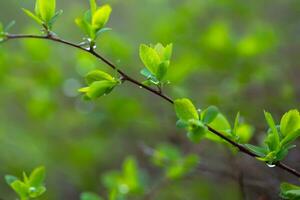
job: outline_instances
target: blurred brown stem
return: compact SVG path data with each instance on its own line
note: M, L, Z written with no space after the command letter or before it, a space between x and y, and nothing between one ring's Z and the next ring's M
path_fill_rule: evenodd
M31 39L29 38L36 39L49 40L70 46L71 46L78 49L88 53L94 56L99 59L110 67L118 72L121 76L123 81L128 81L160 97L172 104L174 104L174 101L169 97L159 91L156 90L139 82L139 81L131 77L121 70L116 67L112 62L105 58L101 55L99 53L95 52L93 48L85 48L79 45L73 43L48 34L44 36L38 35L15 34L7 34L6 36L6 40L21 39ZM244 146L234 141L229 138L224 134L207 125L208 130L212 133L220 137L232 145L236 147L239 151L244 153L250 156L255 158L259 156L254 153L250 151ZM299 179L300 175L300 172L285 164L280 162L279 162L275 164L277 167L282 169L298 177Z

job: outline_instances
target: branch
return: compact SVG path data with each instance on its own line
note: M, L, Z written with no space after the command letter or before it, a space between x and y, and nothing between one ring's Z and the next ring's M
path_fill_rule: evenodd
M115 70L122 76L122 80L131 82L132 83L162 98L172 104L174 104L174 102L171 98L160 92L153 89L152 88L141 83L137 80L131 77L121 70L117 68L117 66L112 63L112 62L105 58L101 55L99 53L95 52L93 48L85 48L81 46L65 40L59 38L50 34L44 36L38 35L13 34L7 34L6 36L6 40L23 39L37 39L48 40L67 45L78 49L86 52L94 56L99 59L110 67ZM234 141L229 138L224 134L207 125L206 125L209 131L214 134L218 136L237 148L239 151L250 156L255 158L259 157L259 156L249 150L244 146ZM300 178L300 172L293 168L281 162L277 162L275 166L286 171Z

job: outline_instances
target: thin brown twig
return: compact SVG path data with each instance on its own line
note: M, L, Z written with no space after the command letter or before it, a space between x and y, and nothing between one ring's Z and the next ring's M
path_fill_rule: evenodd
M122 80L124 81L128 81L138 86L139 87L143 88L156 95L164 99L169 102L169 103L174 104L174 102L171 98L160 92L152 88L141 83L135 79L131 77L121 70L116 67L113 63L98 53L92 48L85 48L81 46L65 40L59 38L50 34L42 36L40 35L15 34L7 34L6 36L6 40L23 39L31 39L29 38L36 39L49 40L60 43L77 48L78 49L86 52L94 56L99 59L110 67L115 70L122 76ZM212 133L220 137L232 145L236 147L239 151L248 155L255 158L259 156L249 150L244 146L234 141L229 138L224 134L207 125L208 130ZM300 175L300 172L293 168L281 162L279 162L275 164L278 168L282 169L298 177L299 179Z

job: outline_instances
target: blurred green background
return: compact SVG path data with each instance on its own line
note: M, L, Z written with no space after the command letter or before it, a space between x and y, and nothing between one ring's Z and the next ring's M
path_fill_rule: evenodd
M154 147L161 143L170 143L180 147L184 153L199 153L203 168L218 171L214 174L199 167L190 177L175 181L159 191L155 199L189 200L194 199L241 199L243 195L250 199L277 199L279 180L289 180L289 175L276 169L268 170L267 166L239 153L234 159L227 148L205 140L197 145L189 142L182 131L175 128L176 118L172 107L165 101L129 83L117 87L111 94L96 101L88 102L83 100L76 90L84 85L84 76L89 70L98 68L114 74L107 66L90 56L75 49L46 41L30 40L4 42L0 47L0 106L0 175L11 174L21 175L22 170L29 171L38 165L45 165L47 169L47 192L42 199L78 199L81 191L94 191L105 196L106 190L101 182L101 176L107 171L120 168L124 159L129 155L135 156L141 168L148 174L146 178L149 186L156 183L162 172L153 166L141 146L145 145ZM200 108L213 104L217 106L233 121L235 115L239 110L245 121L255 126L255 135L252 140L253 144L259 142L266 127L263 116L263 109L272 112L277 120L287 110L300 107L300 70L299 63L300 37L300 0L275 0L253 1L229 0L103 0L98 3L109 3L114 8L109 25L113 30L102 35L97 43L97 50L114 62L120 68L140 80L144 78L138 73L143 66L138 56L139 44L160 42L164 44L174 43L174 51L169 76L171 84L165 88L166 93L173 97L190 97ZM58 8L65 10L53 29L61 37L79 43L84 36L74 23L74 19L82 14L88 7L88 0L57 0ZM21 11L22 7L32 9L35 1L27 0L0 1L0 20L5 23L15 19L18 24L10 31L14 33L40 33L40 28ZM0 199L14 199L13 193L2 178L0 182ZM300 169L300 153L299 148L290 153L286 161L296 168ZM220 172L225 171L230 173L238 171L244 172L244 185L242 193L239 181Z

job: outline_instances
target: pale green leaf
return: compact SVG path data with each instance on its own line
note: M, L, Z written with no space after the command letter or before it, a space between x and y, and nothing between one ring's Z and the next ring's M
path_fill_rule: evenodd
M280 130L283 136L284 137L285 137L291 133L296 132L294 131L300 130L300 116L299 111L295 109L296 110L290 110L289 112L285 113L281 119L280 126Z
M26 13L24 14L26 14L34 20L39 24L41 25L45 23L37 16L30 11L24 8L21 9Z
M48 24L55 14L56 4L56 0L35 0L37 1L36 8L37 15L47 24Z
M41 186L43 186L45 178L45 167L41 166L42 167L39 167L33 170L29 177L29 184L31 187L35 187L37 188Z
M191 119L195 119L198 120L199 118L198 112L197 111L195 107L192 102L188 99L186 98L182 98L184 99L178 99L174 101L174 105L176 114L178 118L184 121L187 121Z
M116 82L114 78L109 74L100 70L95 70L90 72L86 75L86 77L85 78L88 85L89 85L96 81L107 80L112 82Z
M144 44L142 44L140 45L139 54L141 59L144 65L152 74L156 75L157 69L161 62L160 58L156 51L152 48Z
M98 9L96 11L92 16L92 27L97 31L103 28L109 19L112 10L110 6L111 5L105 4L107 5L102 6Z

